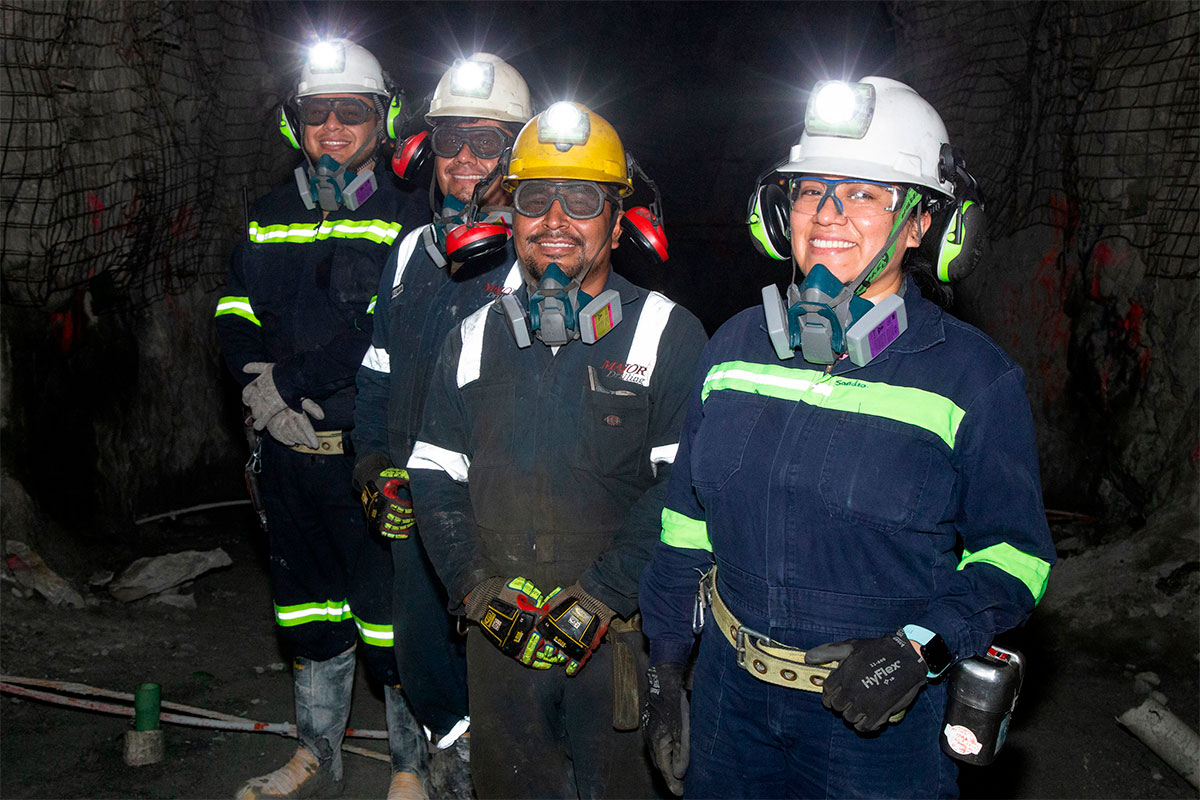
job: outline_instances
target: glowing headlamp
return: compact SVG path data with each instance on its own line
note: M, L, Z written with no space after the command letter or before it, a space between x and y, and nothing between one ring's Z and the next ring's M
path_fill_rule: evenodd
M493 63L460 59L456 59L451 69L450 86L451 94L459 96L479 98L486 98L490 96L494 83L494 67Z
M875 87L865 83L848 83L841 81L822 81L816 85L807 107L805 117L805 129L808 134L860 139L864 137L870 127L875 107Z
M565 151L572 146L586 144L590 135L590 119L588 114L580 110L576 105L566 101L555 103L539 116L537 130L539 142L556 145L559 150Z
M310 72L314 74L326 74L343 72L345 68L345 47L343 43L330 41L321 41L312 45L308 51L308 63Z

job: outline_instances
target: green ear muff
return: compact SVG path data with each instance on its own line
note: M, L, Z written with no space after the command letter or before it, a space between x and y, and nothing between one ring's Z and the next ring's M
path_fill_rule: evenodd
M986 237L986 219L980 204L971 200L965 200L952 207L940 237L935 263L938 280L947 283L956 282L964 278L974 270L981 258Z
M400 118L402 102L402 97L398 92L392 98L388 106L386 114L386 123L385 127L388 138L395 140L399 138L400 128L404 120Z
M293 117L289 104L285 103L281 106L279 128L281 134L291 145L294 149L301 150L301 145L299 139L298 134L301 129L297 121Z
M788 260L791 256L791 250L788 203L786 195L779 185L772 183L760 184L756 188L749 201L747 219L753 245L759 253L777 260Z

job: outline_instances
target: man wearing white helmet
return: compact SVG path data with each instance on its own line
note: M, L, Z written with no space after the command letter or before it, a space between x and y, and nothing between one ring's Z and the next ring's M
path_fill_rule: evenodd
M256 202L249 211L248 240L237 246L230 265L228 285L216 308L216 324L227 365L243 388L242 398L255 431L264 432L256 449L269 538L271 584L278 629L293 657L298 747L284 767L246 782L238 791L238 798L299 797L337 791L342 781L341 746L350 709L356 645L361 633L368 672L384 685L393 771L402 782L421 787L417 774L425 742L400 691L392 647L390 564L385 547L368 531L350 487L353 463L348 434L353 425L354 375L369 342L369 305L389 250L406 230L422 223L423 202L418 193L402 191L385 171L374 169L378 148L393 133L400 103L374 55L351 41L337 39L318 43L307 53L295 94L281 110L280 133L304 156L292 179Z
M420 424L426 387L445 335L470 313L520 284L508 236L512 201L496 174L471 202L477 186L493 172L523 123L533 116L529 90L518 71L495 55L482 52L455 61L439 80L425 119L433 130L416 135L399 148L394 168L403 157L421 160L421 149L435 157L431 194L436 210L434 221L412 231L391 251L379 283L373 314L373 339L358 371L354 437L356 456L355 485L372 526L390 545L393 564L395 654L404 688L416 715L438 749L453 748L465 760L468 707L464 641L447 609L447 598L413 526L405 465ZM477 226L465 226L468 213Z
M857 83L823 82L810 97L803 136L777 171L787 183L762 183L751 200L750 229L763 253L793 260L793 281L783 301L774 285L764 288L764 306L741 312L718 330L701 361L670 483L659 545L640 585L644 628L651 641L651 696L644 731L657 765L676 792L698 797L957 797L957 765L939 746L947 697L945 674L954 662L987 652L993 636L1023 623L1041 598L1055 556L1042 505L1034 431L1021 370L988 337L923 298L910 272L923 236L935 236L942 274L953 277L968 268L971 230L982 221L968 194L973 184L936 111L907 85L870 76ZM681 681L701 627L689 708ZM932 214L946 210L950 223L931 230Z

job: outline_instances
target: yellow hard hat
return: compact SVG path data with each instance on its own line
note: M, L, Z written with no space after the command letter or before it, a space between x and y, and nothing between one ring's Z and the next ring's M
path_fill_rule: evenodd
M623 198L634 192L623 145L611 124L582 104L564 101L555 103L524 125L514 143L504 184L505 190L512 191L519 181L535 179L573 179L620 185L619 194Z

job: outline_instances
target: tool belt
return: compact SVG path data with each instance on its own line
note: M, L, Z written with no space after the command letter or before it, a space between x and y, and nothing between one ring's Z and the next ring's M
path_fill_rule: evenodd
M721 599L716 588L716 567L714 566L700 581L697 603L697 616L702 622L704 605L711 608L713 620L737 653L737 665L759 680L782 687L820 693L826 676L837 666L837 662L817 666L804 663L805 651L775 642L768 637L744 626L733 615Z
M344 431L340 430L316 432L319 448L313 448L299 444L293 445L289 448L299 453L321 455L345 454Z

